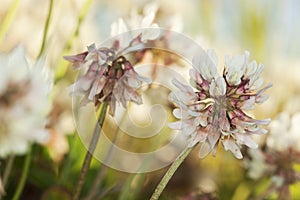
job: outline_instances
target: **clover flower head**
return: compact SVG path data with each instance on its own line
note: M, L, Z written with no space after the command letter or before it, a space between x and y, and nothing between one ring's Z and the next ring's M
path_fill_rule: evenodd
M243 157L240 150L242 144L252 148L257 148L257 144L251 139L251 134L265 134L267 131L260 126L263 125L268 125L271 119L258 120L249 116L245 111L254 109L255 103L263 103L268 97L262 93L272 85L270 84L259 90L263 83L263 79L259 77L264 67L262 64L257 65L256 61L249 62L249 52L242 55L235 56L231 58L227 56L225 59L225 66L222 77L219 75L217 69L217 58L216 54L213 50L209 50L204 54L194 57L192 63L194 68L190 70L190 83L195 89L176 80L172 81L179 90L171 93L170 97L179 107L174 110L175 117L181 120L170 124L170 128L182 130L182 132L192 139L191 146L202 142L202 147L200 150L200 157L205 157L211 150L215 156L217 144L221 142L225 150L229 150L233 153L235 157L240 159Z
M134 38L140 37L138 38L143 42L147 42L145 41L157 39L160 33L159 26L154 22L157 9L157 5L156 4L152 4L147 7L146 6L143 12L143 15L138 14L138 13L137 9L132 9L130 18L127 20L120 18L115 22L111 25L111 36L114 36L131 31L133 31L128 35L124 35L120 41L122 47L123 46L128 46L129 42Z
M299 171L294 166L300 164L299 131L300 113L298 112L291 114L285 111L279 114L279 116L270 123L270 133L269 133L265 143L264 148L260 149L249 149L247 152L247 159L245 159L244 165L250 178L255 179L262 179L267 177L270 178L271 182L269 190L277 191L279 194L279 196L289 196L289 185L295 184L295 183L300 181L300 175Z
M284 112L279 115L277 119L272 121L272 123L270 123L270 133L268 137L266 142L268 147L279 152L281 152L291 150L296 151L300 153L300 137L299 133L300 129L299 127L300 119L300 112L298 112L292 115L286 112Z
M142 99L137 90L142 84L142 82L151 83L150 79L138 75L129 61L124 57L118 54L118 52L113 48L98 48L94 45L89 46L87 51L74 56L65 56L65 59L73 63L73 68L78 69L82 68L87 69L86 73L82 76L73 84L68 88L72 95L77 96L83 96L81 103L81 105L85 105L90 102L94 102L95 106L96 106L105 101L109 102L110 108L110 114L113 116L115 112L116 102L121 103L123 107L126 107L128 101L132 101L138 104L142 104Z
M25 54L25 50L21 45L8 54L0 54L0 72L2 76L0 83L0 110L1 114L0 119L0 157L5 157L11 154L25 154L29 145L34 142L46 142L50 134L46 131L45 126L47 122L47 114L49 113L51 106L51 102L49 95L52 85L51 79L49 77L49 72L43 66L43 59L39 59L34 66L29 66Z

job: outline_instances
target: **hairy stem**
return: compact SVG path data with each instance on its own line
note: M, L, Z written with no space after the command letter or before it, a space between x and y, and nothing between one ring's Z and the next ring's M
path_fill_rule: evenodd
M170 180L178 168L189 154L193 149L196 145L191 147L189 146L179 155L168 170L162 179L159 184L156 188L150 200L157 200L160 196L163 191Z
M105 101L102 106L102 107L99 118L94 130L88 149L88 150L85 157L84 162L82 166L78 182L74 193L73 200L78 200L80 196L83 185L84 184L87 173L88 170L93 156L93 154L96 148L101 131L105 118L108 105L107 101L106 103Z
M13 200L18 200L20 197L24 188L27 178L31 161L32 155L32 151L30 146L29 149L26 155L25 159L22 173L21 178L19 182L16 190L12 199Z

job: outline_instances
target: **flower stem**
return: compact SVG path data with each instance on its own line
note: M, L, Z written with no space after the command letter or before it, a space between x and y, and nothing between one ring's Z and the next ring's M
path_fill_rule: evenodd
M93 154L96 148L101 131L102 126L104 122L108 105L108 103L106 102L104 102L101 109L99 118L94 130L88 149L88 150L85 157L84 162L82 166L79 179L74 193L73 200L78 200L80 196L83 185L84 184L87 173L88 170L93 156Z
M92 200L96 196L100 185L104 178L104 176L107 170L107 168L106 166L102 164L97 174L93 184L85 200ZM113 148L116 143L120 138L120 128L118 127L116 131L112 141L112 145L109 148L108 153L107 153L103 162L104 164L110 161L114 148ZM129 110L131 104L129 104L124 114L121 119L120 124L120 126L124 123L125 119L125 118L128 114L128 110Z
M17 187L16 192L15 192L13 197L12 200L18 200L20 197L24 188L28 174L31 161L32 155L32 151L30 146L29 149L26 155L25 159L22 173L21 178L19 182Z
M65 55L69 54L69 53L73 46L74 42L79 35L81 26L85 19L91 6L94 1L92 0L86 0L83 5L78 17L77 22L77 24L73 33L69 38L65 45L64 50L63 48L62 54ZM66 73L68 64L67 63L64 59L62 59L58 62L57 67L58 67L55 74L55 82L56 82L62 78L65 74Z
M6 34L6 33L10 26L13 21L14 18L20 2L20 0L14 0L11 4L9 9L7 13L2 22L0 29L0 43L2 42Z
M157 200L160 196L163 191L170 180L178 168L189 154L193 149L196 145L192 146L188 146L176 159L166 173L162 179L159 184L156 188L150 200Z
M12 167L15 157L14 153L13 155L12 153L8 158L7 162L3 176L3 186L5 189L5 186L8 180Z
M52 13L53 5L53 0L50 0L49 4L49 8L48 13L45 24L44 29L42 44L39 52L38 58L40 58L42 55L45 49L47 36L48 31L51 17Z

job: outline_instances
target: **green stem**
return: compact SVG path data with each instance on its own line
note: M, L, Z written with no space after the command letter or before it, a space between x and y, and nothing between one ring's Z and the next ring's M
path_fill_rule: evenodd
M168 170L162 179L159 184L156 188L150 200L157 200L160 196L163 191L170 180L178 168L189 154L193 149L196 145L195 145L191 147L189 146L179 155Z
M96 196L100 185L103 180L105 174L108 168L103 165L101 165L100 169L99 169L91 189L86 198L84 199L87 200L92 200ZM110 161L114 148L113 148L116 144L119 139L120 133L119 135L120 129L119 127L118 127L115 133L114 137L112 141L112 145L109 148L107 155L106 155L103 163L105 163L110 162ZM130 109L130 103L121 119L120 126L124 123L125 119L125 118L128 114L128 110ZM102 166L104 167L102 170Z
M70 49L71 50L75 39L79 36L80 28L84 20L87 15L90 8L93 2L93 0L86 0L84 4L83 5L77 20L77 24L72 36L70 36L68 41L67 41L62 53L64 55L66 55L70 53ZM58 69L56 70L55 77L55 82L56 82L62 78L65 74L67 70L67 65L68 67L69 62L67 62L63 59L61 59L57 66L58 66Z
M49 4L49 8L47 17L44 28L43 38L41 47L39 53L38 57L39 59L42 55L45 49L47 36L48 31L51 17L53 8L53 2L55 1L51 0L50 0Z
M16 192L15 192L13 197L12 200L18 200L20 197L24 188L28 174L31 161L32 155L31 147L29 147L29 149L26 155L25 159L22 173L21 178L19 182L17 187Z
M10 7L7 14L4 19L1 26L0 31L0 43L2 42L8 29L9 29L11 22L12 22L17 10L20 0L14 0L10 6Z
M15 155L13 154L11 154L8 159L5 169L3 176L3 186L5 189L5 186L8 180L8 178L10 174L12 167L15 157Z
M105 101L102 106L102 107L98 121L96 125L89 145L88 150L85 157L84 162L82 166L78 182L74 193L73 200L78 200L80 196L83 185L84 184L87 173L88 170L93 156L93 154L96 148L101 131L105 118L108 105L107 101L106 103Z

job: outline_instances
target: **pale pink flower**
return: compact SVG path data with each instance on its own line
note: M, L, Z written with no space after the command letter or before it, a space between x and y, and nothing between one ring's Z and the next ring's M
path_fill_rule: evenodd
M249 110L253 109L255 104L264 102L268 97L263 94L266 89L271 88L271 84L257 91L262 84L262 79L259 77L263 68L262 64L257 65L256 61L248 62L249 53L247 52L243 55L236 56L232 58L226 57L225 62L225 67L223 71L223 75L219 76L217 70L217 56L213 50L208 50L207 53L193 58L193 69L190 70L191 84L196 90L174 79L173 83L181 90L171 93L170 98L180 107L174 110L175 117L181 120L168 125L172 128L180 130L192 139L191 146L201 142L202 146L200 150L200 157L204 157L212 150L216 153L217 146L220 140L225 150L229 150L233 153L235 157L240 159L243 157L240 150L242 144L252 148L257 148L257 144L251 139L251 134L265 134L267 131L260 126L263 125L268 125L271 119L258 120L254 119L245 113L245 110Z
M81 102L81 106L93 101L96 106L105 101L109 102L110 108L110 114L114 115L115 112L116 102L121 103L123 107L126 107L128 101L132 101L138 104L142 104L142 99L137 90L142 84L142 82L151 83L150 79L138 75L131 64L125 57L118 55L118 53L114 47L110 48L97 48L94 44L88 47L88 51L74 56L65 56L65 59L73 63L73 67L76 69L87 68L87 72L77 80L74 84L69 87L72 95L79 96L84 96Z

